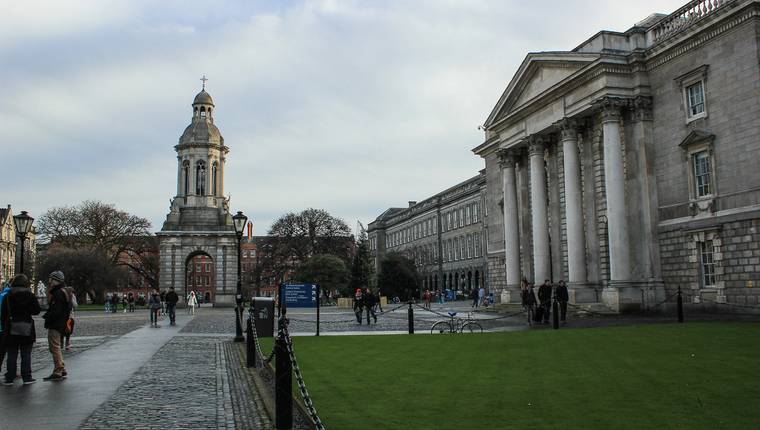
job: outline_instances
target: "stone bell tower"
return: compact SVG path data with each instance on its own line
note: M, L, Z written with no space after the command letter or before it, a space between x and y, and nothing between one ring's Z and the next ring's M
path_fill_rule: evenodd
M229 199L224 197L224 167L229 149L224 143L224 139L214 122L215 106L210 94L205 91L205 75L202 90L193 99L191 124L186 127L174 149L177 153L177 177L176 194L170 201L170 210L160 232L158 232L160 256L160 286L162 290L173 287L183 299L189 292L189 265L194 257L201 255L210 258L213 284L208 287L213 290L215 306L233 306L237 280L236 264L237 266L236 236L229 208Z

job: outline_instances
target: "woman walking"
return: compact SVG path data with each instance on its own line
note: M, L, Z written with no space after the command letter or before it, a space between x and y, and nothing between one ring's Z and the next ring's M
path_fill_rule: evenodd
M198 306L198 302L194 291L191 291L191 292L188 299L188 308L191 315L195 315L195 307Z
M21 273L12 280L10 293L4 298L0 312L5 335L4 339L6 347L7 357L6 373L4 379L3 385L13 385L16 376L18 355L21 354L21 374L24 385L33 384L36 380L32 378L31 359L31 353L36 337L35 325L32 316L40 313L40 307L36 296L31 292L29 279Z
M158 320L159 314L161 310L161 299L158 290L153 290L150 296L148 301L148 305L150 310L150 318L151 326L158 327Z

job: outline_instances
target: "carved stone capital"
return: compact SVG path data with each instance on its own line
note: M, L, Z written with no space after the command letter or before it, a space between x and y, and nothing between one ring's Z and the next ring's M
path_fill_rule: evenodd
M560 136L562 141L571 140L577 140L579 131L579 122L575 119L569 118L565 118L557 122L556 124L560 130Z
M636 96L634 99L630 100L629 105L633 112L633 119L638 121L649 120L649 121L653 120L652 107L653 103L651 97L647 96Z
M627 98L614 97L606 96L594 102L593 105L600 110L603 122L616 122L621 120L622 109L628 106Z
M528 147L528 153L530 157L537 155L543 156L548 143L548 139L544 136L540 135L534 135L536 136L531 136L527 139Z
M499 160L499 164L502 169L509 168L515 168L517 160L518 155L516 151L512 149L506 149L502 148L497 153Z

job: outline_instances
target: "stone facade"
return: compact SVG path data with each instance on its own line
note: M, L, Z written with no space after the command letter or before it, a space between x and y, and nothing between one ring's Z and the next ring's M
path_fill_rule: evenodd
M449 289L463 291L489 285L485 255L486 237L483 220L483 194L486 176L482 173L420 202L409 202L408 208L390 208L368 225L368 240L378 273L382 256L388 252L400 252L414 260L422 277L421 289Z
M755 303L758 295L752 288L758 277L757 229L760 218L760 172L751 165L759 147L760 118L760 0L702 0L690 2L670 15L653 14L624 33L601 31L571 51L529 53L484 124L485 142L472 150L485 161L489 270L504 270L504 276L491 273L492 288L508 290L507 299L518 301L519 279L568 281L573 302L601 302L616 310L636 309L669 298L680 285L694 304L705 301Z
M204 88L193 101L193 114L191 123L185 130L175 147L178 163L176 196L170 200L170 211L161 231L157 233L159 240L160 262L160 289L174 288L178 291L186 291L188 266L195 256L203 255L211 262L213 274L210 278L215 284L211 286L215 305L233 306L237 283L237 239L229 209L229 200L224 197L224 167L229 149L214 122L214 102Z
M11 205L4 209L0 208L0 285L10 281L18 271L19 267L19 262L17 258L19 254L21 245L16 232ZM33 226L31 231L27 234L25 248L24 270L26 274L31 275L31 279L34 280L35 268L37 252L36 251L36 231Z

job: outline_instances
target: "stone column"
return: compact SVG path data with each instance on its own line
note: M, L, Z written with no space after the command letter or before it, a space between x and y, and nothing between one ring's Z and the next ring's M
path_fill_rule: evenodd
M629 281L631 276L628 229L626 204L624 167L621 143L621 128L620 123L623 100L614 98L606 98L601 101L602 113L604 164L607 211L610 267L610 281Z
M583 284L587 282L586 272L585 243L583 222L580 163L577 142L578 133L576 120L566 119L560 123L563 151L565 195L565 209L567 236L568 268L568 282L572 284Z
M506 283L508 288L519 287L521 277L520 256L519 229L518 206L515 169L516 167L516 154L510 150L502 150L499 154L500 165L502 168L503 184L504 220Z
M548 231L546 177L544 158L545 140L542 136L532 137L529 144L530 169L530 178L531 212L533 243L534 277L534 281L538 286L546 279L551 279L550 260L550 253Z

